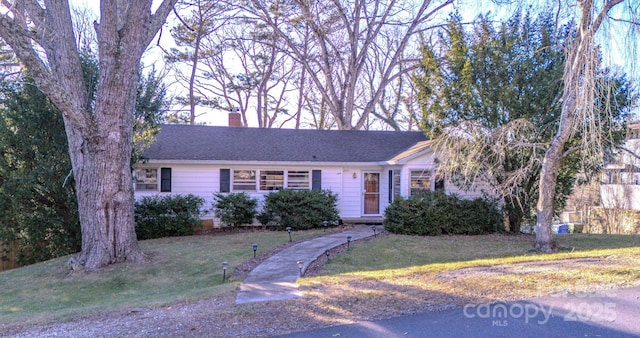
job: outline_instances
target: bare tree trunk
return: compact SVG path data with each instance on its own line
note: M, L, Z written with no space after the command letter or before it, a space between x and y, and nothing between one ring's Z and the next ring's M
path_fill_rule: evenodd
M133 225L133 193L129 161L125 161L126 157L131 155L131 146L126 140L131 136L126 136L112 142L103 142L108 136L109 131L96 131L96 135L90 141L85 141L84 137L77 137L78 133L72 132L69 136L69 143L76 151L70 152L74 170L82 237L82 250L76 260L88 269L95 269L110 264L125 261L141 261L144 257L138 246L136 235ZM131 130L121 129L123 133L130 134ZM111 103L107 106L115 108Z
M140 1L135 4L117 0L100 0L100 23L94 23L98 39L99 80L94 103L91 99L92 90L86 87L73 31L69 5L67 0L43 1L45 7L38 1L3 1L0 6L5 14L0 14L0 35L11 47L33 77L37 85L62 112L69 144L69 151L75 178L82 235L82 249L77 262L92 270L124 260L139 261L144 257L137 244L133 214L133 188L130 165L133 142L133 116L138 78L138 68L142 54L164 22L177 0L162 0L155 13L151 12L152 0Z
M560 164L564 156L564 147L578 123L587 123L589 118L593 119L595 91L595 77L599 59L594 42L595 35L610 9L624 0L613 0L605 2L602 8L594 18L594 0L579 0L580 14L575 41L569 46L567 56L563 78L564 86L562 98L562 110L559 128L549 147L545 153L540 174L539 195L536 212L537 218L537 228L534 248L546 252L551 252L557 250L556 244L551 232L551 226L553 219L555 191Z
M536 238L534 244L535 249L545 252L552 252L557 250L557 246L551 232L551 227L553 219L555 190L556 189L558 173L562 157L563 146L570 134L570 126L565 125L570 121L566 121L564 128L562 122L559 130L550 147L546 152L544 157L540 174L539 197L536 210L537 224Z
M196 77L198 66L199 55L201 40L201 27L198 27L199 30L197 34L194 48L191 72L189 80L189 94L190 116L190 124L193 125L195 124L195 119L196 115L195 110L196 106L195 89L195 85Z

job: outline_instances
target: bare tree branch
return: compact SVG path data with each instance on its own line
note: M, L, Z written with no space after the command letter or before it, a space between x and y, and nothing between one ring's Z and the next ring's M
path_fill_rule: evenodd
M633 157L640 160L640 155L629 149L623 146L621 146L618 148L626 152Z

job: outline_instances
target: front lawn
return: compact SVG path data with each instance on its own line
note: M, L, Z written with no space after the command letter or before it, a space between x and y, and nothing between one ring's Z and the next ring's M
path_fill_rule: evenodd
M261 325L266 322L276 323L283 333L289 327L315 327L398 315L491 301L535 297L551 293L606 289L640 285L640 236L590 235L577 234L557 236L567 251L555 254L542 255L529 252L534 237L523 235L499 235L420 237L385 235L352 245L350 250L330 258L330 262L320 269L320 276L299 279L305 297L284 301L235 305L236 288L240 282L236 279L222 283L222 261L229 261L229 273L253 258L252 243L259 243L258 255L272 248L288 243L287 232L260 231L219 236L199 236L159 239L140 242L144 250L153 258L147 264L120 264L99 272L69 274L63 258L0 273L0 328L76 319L97 314L122 313L163 306L189 307L190 302L217 300L204 315L230 325ZM324 230L292 232L294 240L322 235Z

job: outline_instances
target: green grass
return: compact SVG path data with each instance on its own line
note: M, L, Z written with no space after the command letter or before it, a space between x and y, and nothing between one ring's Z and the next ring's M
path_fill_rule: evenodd
M552 254L540 254L530 251L534 237L523 235L445 236L435 237L416 237L391 235L371 240L333 258L324 268L319 276L304 278L298 282L307 302L315 305L317 312L349 313L358 314L359 318L384 317L386 313L406 313L428 308L445 308L455 304L484 304L499 301L513 301L563 293L613 289L640 285L640 236L591 235L573 234L556 237L565 250Z
M332 275L360 270L367 271L395 269L439 263L469 261L487 258L525 257L534 255L541 256L530 252L535 237L526 235L446 236L424 237L400 235L391 235L378 240L374 240L362 245L354 246L348 254L339 256L332 260L322 271L322 275ZM610 249L636 247L640 247L640 235L606 235L572 234L556 236L559 245L563 247L565 251L582 252L600 249ZM554 259L560 256L547 256Z
M261 231L220 236L200 236L167 238L139 242L142 248L152 259L145 264L129 263L119 264L98 272L70 274L65 265L67 257L52 260L17 269L0 272L0 323L37 323L59 318L64 319L99 311L151 307L227 293L234 292L237 281L222 283L222 261L228 261L227 277L243 262L253 257L252 243L259 243L258 254L271 248L288 242L288 233L282 232ZM323 234L322 230L292 232L294 240L311 237Z
M289 241L286 232L261 231L220 236L196 236L142 241L141 246L152 258L150 262L142 264L123 263L98 272L69 274L65 267L66 257L0 273L0 324L20 324L27 325L76 318L87 314L160 306L214 296L234 296L238 281L222 282L222 261L229 261L228 273L253 256L252 243L259 243L258 254ZM509 264L528 260L563 259L582 256L597 257L630 257L632 265L611 266L611 280L638 279L639 236L589 235L574 234L557 237L560 244L571 249L562 253L551 255L536 255L529 252L534 237L504 235L417 237L394 235L382 236L353 246L350 250L332 258L322 271L323 276L303 279L301 284L323 284L330 290L338 289L358 280L377 281L373 290L383 287L401 287L414 284L417 300L428 287L439 288L443 293L458 294L468 291L469 283L482 283L472 280L465 283L435 285L435 274L453 269L498 264ZM294 240L322 235L322 230L292 233ZM533 276L525 281L535 284L537 276ZM568 278L567 283L572 283L572 275L557 278ZM344 291L356 295L358 289ZM244 311L249 308L240 306L236 311ZM336 302L346 296L341 294L336 297ZM396 294L406 293L402 288ZM504 281L516 285L520 282Z

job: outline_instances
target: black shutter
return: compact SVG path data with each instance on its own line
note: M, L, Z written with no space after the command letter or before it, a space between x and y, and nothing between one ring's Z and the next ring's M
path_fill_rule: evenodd
M312 170L312 190L321 190L321 170Z
M161 168L161 182L160 191L163 192L171 192L171 168Z
M219 192L223 193L230 192L230 186L231 180L230 173L230 169L220 169L220 187Z
M393 190L393 184L394 172L393 170L389 170L388 173L388 202L391 203L393 202L394 191Z

